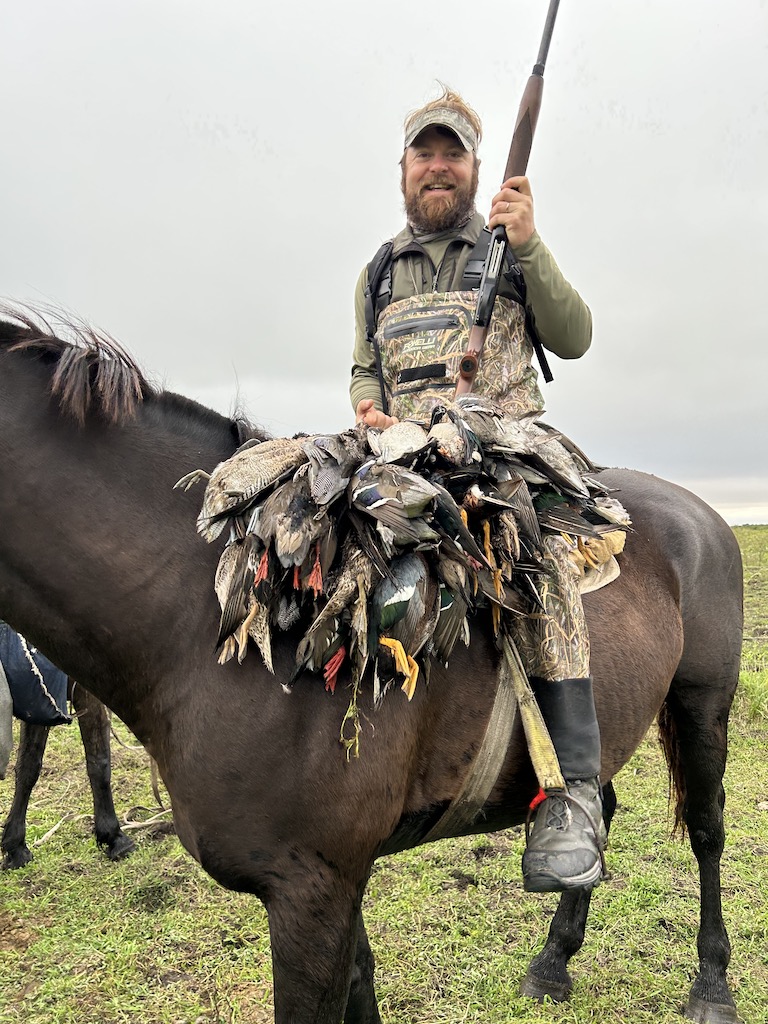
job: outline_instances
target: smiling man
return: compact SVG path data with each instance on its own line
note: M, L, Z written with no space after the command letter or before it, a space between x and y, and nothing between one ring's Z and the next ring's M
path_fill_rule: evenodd
M381 428L406 417L428 422L435 406L453 399L461 357L466 350L490 234L475 206L478 179L481 124L477 114L455 93L445 88L440 96L406 118L401 170L407 226L381 248L359 276L355 297L356 332L350 394L357 421ZM589 641L579 589L566 539L557 531L542 538L536 601L529 616L516 617L516 640L554 743L569 792L548 797L540 805L522 863L525 888L535 892L593 887L602 876L601 850L605 838L599 780L600 740L589 672ZM543 408L543 401L532 362L534 333L543 347L563 358L579 358L591 345L591 311L563 275L535 229L532 193L526 176L507 179L493 199L487 227L504 226L508 238L507 259L473 390L492 399L515 419Z
M385 426L393 417L419 415L428 418L431 407L450 396L458 376L459 357L464 352L489 236L483 218L475 209L480 164L477 154L483 128L478 116L457 93L447 90L406 119L401 182L407 226L362 270L355 293L355 322L357 322L350 394L358 418L370 425ZM489 229L503 223L517 266L510 266L500 288L476 389L517 415L544 406L531 361L533 324L544 347L562 358L579 358L591 344L591 312L564 277L535 229L533 199L527 177L508 179L493 199L488 223ZM411 335L407 329L410 321L426 318L439 328ZM441 296L451 295L451 311L435 316L432 307L443 302ZM498 375L499 359L504 366L504 385ZM375 294L370 294L371 275L376 275ZM451 322L442 329L440 315Z

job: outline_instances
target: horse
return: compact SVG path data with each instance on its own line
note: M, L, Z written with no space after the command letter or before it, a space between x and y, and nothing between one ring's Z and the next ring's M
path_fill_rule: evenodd
M68 679L67 694L77 719L86 759L86 768L93 799L94 814L93 821L96 844L111 861L119 861L136 849L133 840L123 832L116 814L111 786L110 723L108 711L100 701L81 686ZM15 783L12 804L2 830L0 842L3 869L16 869L27 865L34 859L26 840L26 820L30 797L39 778L51 726L22 721L15 765Z
M500 656L489 620L481 610L472 624L470 646L458 645L447 666L437 665L409 702L395 690L375 706L371 686L362 686L358 701L362 733L359 757L346 758L340 742L349 676L340 675L334 696L307 671L288 687L302 630L295 627L273 637L273 675L256 654L221 665L214 658L220 609L212 586L223 540L206 545L194 530L201 496L173 488L183 473L220 464L244 440L243 424L151 384L120 344L96 329L80 328L75 338L28 315L4 313L0 338L0 615L114 710L154 758L171 799L176 832L185 849L219 885L258 896L266 907L272 952L275 1024L378 1024L373 958L360 906L376 858L420 845L452 805L479 751L498 685ZM598 479L616 492L633 517L617 581L584 597L591 638L595 696L601 731L606 826L617 805L612 781L657 720L676 793L676 818L688 833L701 875L698 967L685 1010L689 1019L715 1024L738 1021L726 974L731 952L721 909L720 876L728 715L738 679L742 630L742 573L739 547L729 526L702 500L677 485L634 470L608 469ZM591 893L577 889L562 894L543 949L531 962L522 985L526 994L563 1000L572 988L567 963L583 942ZM459 823L448 835L491 832L524 823L538 787L517 714L501 768L477 821Z

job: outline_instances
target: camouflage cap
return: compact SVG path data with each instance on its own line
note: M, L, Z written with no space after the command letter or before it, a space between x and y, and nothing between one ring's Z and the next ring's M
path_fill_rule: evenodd
M422 112L407 123L404 144L404 148L411 146L420 133L432 126L441 126L447 128L456 135L464 148L468 151L476 153L479 143L478 134L466 117L457 110L446 106L439 106Z

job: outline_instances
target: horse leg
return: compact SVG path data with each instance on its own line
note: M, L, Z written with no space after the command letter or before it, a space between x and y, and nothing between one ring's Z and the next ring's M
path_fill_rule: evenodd
M567 968L568 961L582 947L592 890L576 889L563 892L551 924L544 948L532 961L521 985L521 993L541 1001L547 996L557 1002L564 1001L570 994L573 982ZM603 788L603 817L608 832L616 807L616 797L613 785L610 781Z
M372 964L365 952L367 939L362 943L362 972L356 984L352 985L357 962L359 928L362 923L360 909L365 880L357 887L338 877L330 877L324 861L310 874L283 876L279 888L273 886L266 902L270 931L274 985L275 1024L354 1024L376 1024L380 1020L374 998L371 1003Z
M343 1024L381 1024L381 1018L379 1014L374 984L374 960L361 912L358 918L357 931L357 945L349 995Z
M15 766L15 784L12 806L4 826L0 845L4 856L2 864L3 869L16 869L24 866L33 860L33 855L26 843L26 819L31 793L39 778L50 727L43 725L32 725L22 721L20 731L20 741Z
M683 814L693 852L698 863L700 879L700 924L697 939L699 970L691 990L685 1016L701 1024L734 1024L739 1020L729 988L726 975L731 950L722 913L720 863L725 839L723 817L725 795L722 783L726 765L727 745L727 722L730 698L725 694L702 693L701 688L675 681L667 700L667 710L672 719L672 743L662 738L674 773L682 771L685 791Z
M93 797L94 815L94 829L97 845L105 851L110 860L115 861L126 856L135 849L134 843L120 828L114 806L111 785L110 723L108 714L103 704L80 685L71 684L71 699L76 713L85 754L86 768Z

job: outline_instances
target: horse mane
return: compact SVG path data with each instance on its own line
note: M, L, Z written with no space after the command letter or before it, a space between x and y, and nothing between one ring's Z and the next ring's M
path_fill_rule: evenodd
M192 400L157 387L148 380L133 358L113 336L74 315L57 308L0 303L0 349L35 352L52 364L51 393L58 398L62 410L83 426L88 415L96 411L111 423L116 425L134 417L138 404L155 399L180 413L194 412L212 420L221 418L219 414ZM243 414L237 412L230 422L237 445L251 438L268 439L269 433L251 424Z
M11 322L0 323L0 344L10 351L36 351L53 364L51 391L59 400L62 409L82 425L94 405L107 420L115 424L132 417L138 403L157 392L119 342L108 334L73 315L54 308L2 305L0 314Z

